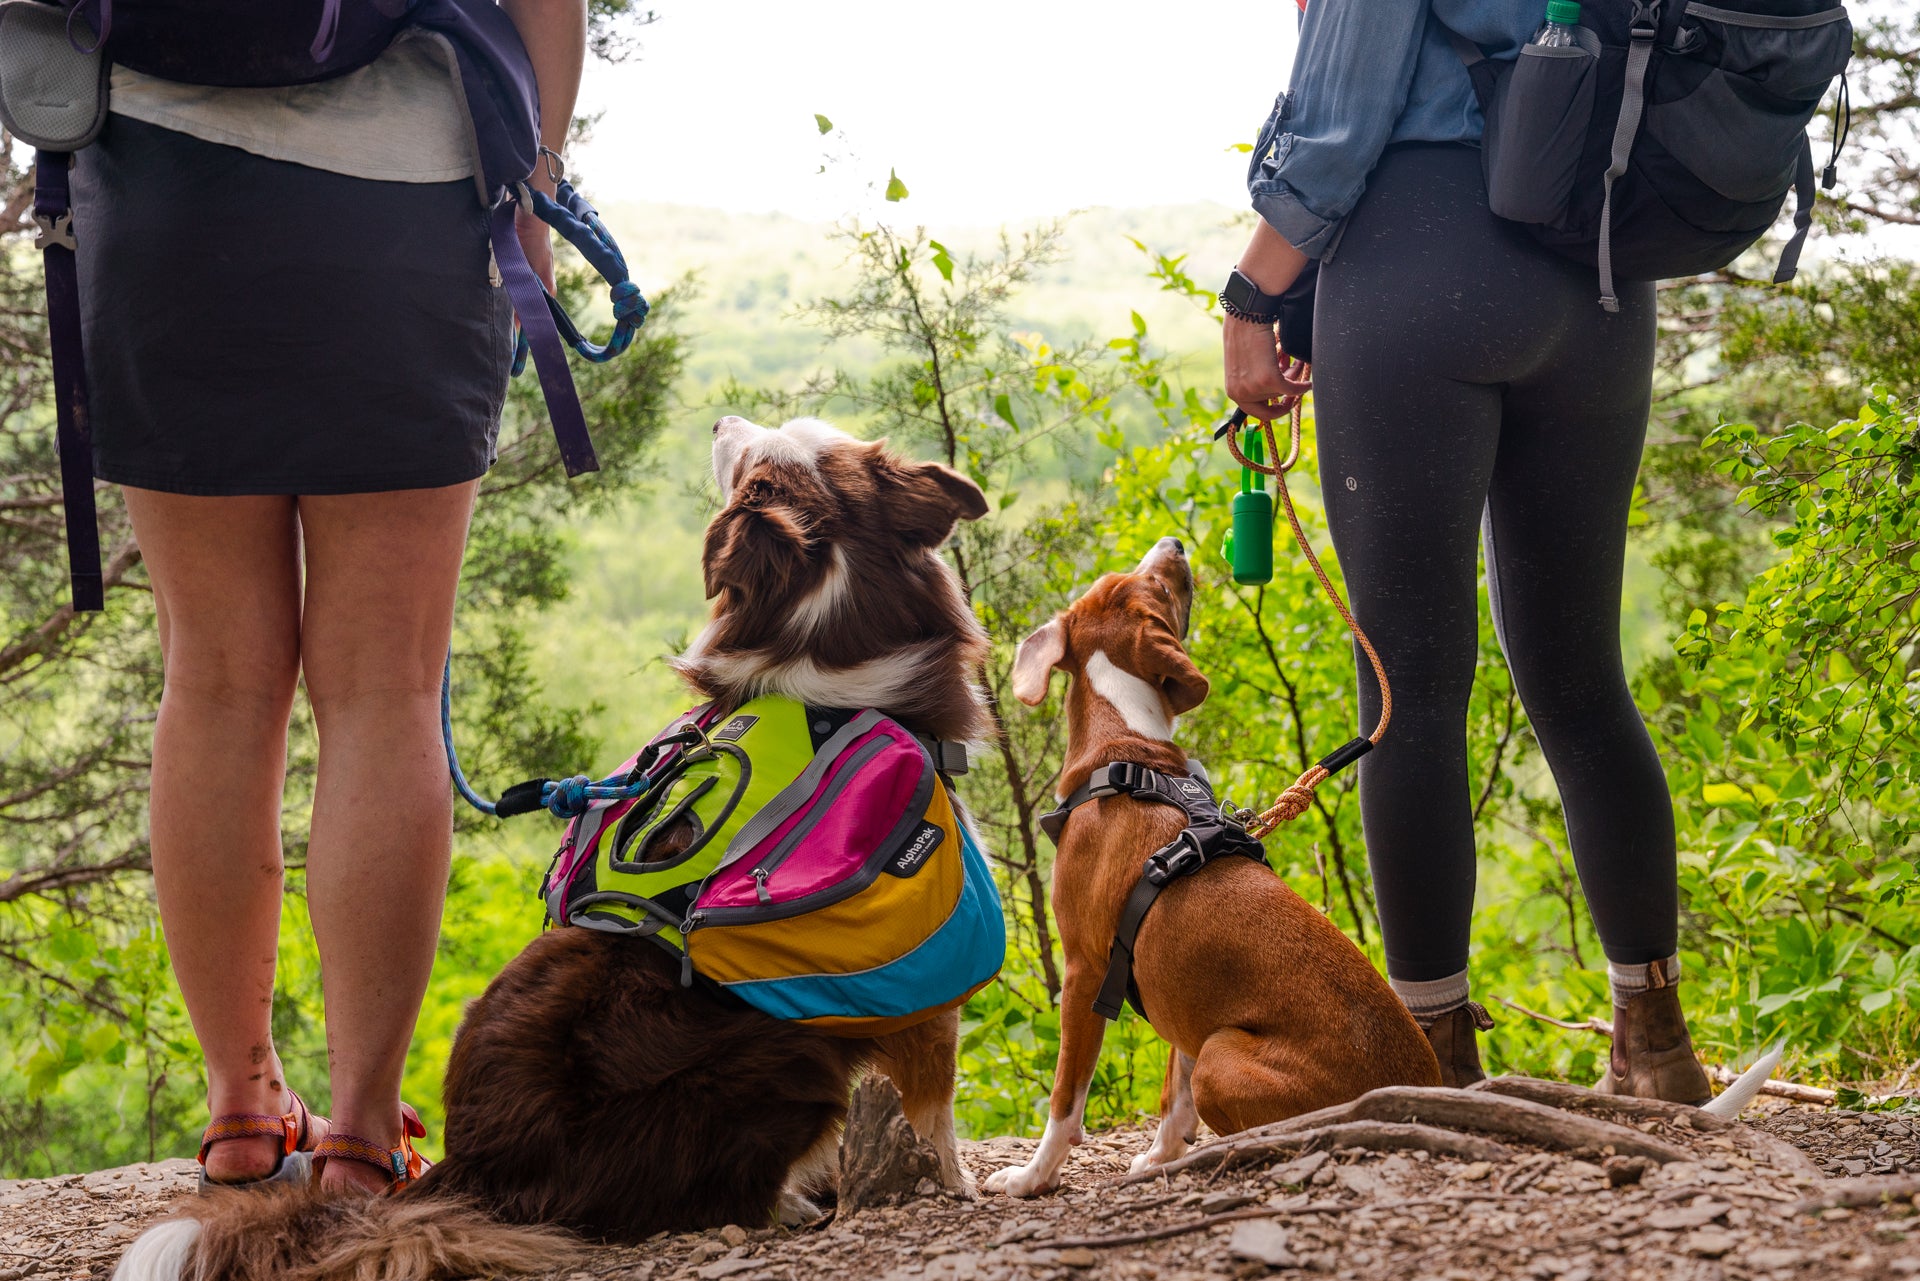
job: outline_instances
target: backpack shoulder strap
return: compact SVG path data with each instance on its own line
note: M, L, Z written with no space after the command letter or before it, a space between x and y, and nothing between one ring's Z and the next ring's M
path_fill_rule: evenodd
M56 406L57 438L73 609L77 612L94 612L104 608L104 590L93 485L92 443L69 184L71 153L41 150L36 153L33 217L39 228L35 243L43 252Z

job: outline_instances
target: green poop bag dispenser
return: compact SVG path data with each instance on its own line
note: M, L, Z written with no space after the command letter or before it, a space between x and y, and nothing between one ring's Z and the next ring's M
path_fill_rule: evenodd
M1242 466L1240 490L1231 501L1231 530L1225 540L1223 551L1235 582L1246 585L1260 585L1272 581L1274 499L1266 489L1264 475ZM1241 453L1253 463L1264 463L1262 432L1249 422L1245 427Z

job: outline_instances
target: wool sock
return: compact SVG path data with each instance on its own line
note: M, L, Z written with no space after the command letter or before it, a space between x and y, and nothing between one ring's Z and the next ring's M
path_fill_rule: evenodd
M1440 1017L1466 1005L1469 998L1470 988L1467 970L1463 970L1453 975L1432 981L1414 981L1389 978L1389 984L1424 1030Z
M1628 1000L1648 990L1653 986L1650 973L1657 966L1665 981L1658 986L1672 986L1680 980L1681 968L1677 953L1654 962L1625 965L1609 961L1608 972L1615 1007L1624 1006Z

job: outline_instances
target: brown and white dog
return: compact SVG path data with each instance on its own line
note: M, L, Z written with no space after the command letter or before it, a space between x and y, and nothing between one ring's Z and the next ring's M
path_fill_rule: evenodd
M1348 1100L1378 1086L1439 1084L1439 1067L1427 1040L1388 985L1344 934L1264 867L1230 855L1168 885L1147 915L1137 938L1133 975L1154 1027L1173 1047L1157 1135L1133 1166L1137 1172L1178 1158L1193 1141L1196 1117L1221 1135ZM1192 605L1193 577L1180 541L1162 539L1132 573L1106 575L1068 609L1024 640L1016 655L1012 690L1029 706L1044 701L1053 670L1069 672L1067 757L1057 787L1062 798L1085 784L1096 767L1130 761L1164 773L1186 775L1188 758L1173 742L1176 717L1202 704L1210 688L1183 648ZM1084 1137L1082 1119L1106 1024L1093 1009L1121 912L1148 855L1173 840L1185 821L1172 807L1119 795L1084 803L1063 831L1053 870L1054 908L1065 959L1058 1062L1045 1133L1031 1161L990 1175L986 1190L1027 1197L1057 1186L1068 1151Z
M888 1074L900 1088L909 1122L936 1147L948 1191L971 1192L958 1156L952 1108L958 1027L957 1011L875 1040L840 1039L680 986L677 961L653 943L580 928L558 928L537 937L470 1007L453 1047L445 1084L446 1158L399 1196L374 1200L306 1191L210 1196L138 1241L119 1267L120 1281L256 1281L295 1274L307 1281L390 1275L420 1280L550 1267L571 1238L511 1225L556 1225L599 1240L635 1243L656 1232L810 1216L806 1193L830 1185L853 1075L865 1065ZM698 696L731 706L768 692L823 706L878 708L917 733L954 742L981 739L990 728L976 678L988 643L940 549L958 523L988 510L977 486L945 466L911 461L806 418L772 431L730 416L714 425L713 470L726 504L708 528L703 558L712 619L675 665Z

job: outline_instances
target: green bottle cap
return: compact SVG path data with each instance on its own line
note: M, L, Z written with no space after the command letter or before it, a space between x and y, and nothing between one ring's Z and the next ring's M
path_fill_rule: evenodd
M1546 11L1546 22L1568 25L1578 25L1581 14L1579 0L1548 0Z

